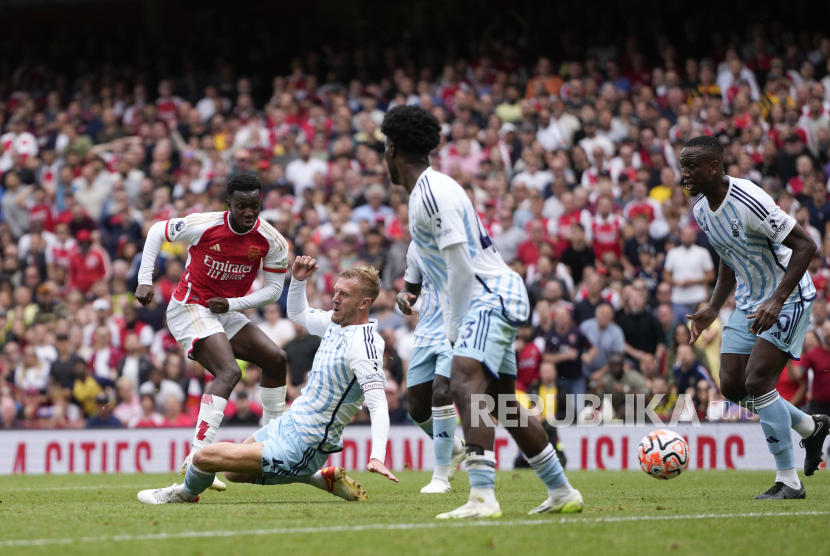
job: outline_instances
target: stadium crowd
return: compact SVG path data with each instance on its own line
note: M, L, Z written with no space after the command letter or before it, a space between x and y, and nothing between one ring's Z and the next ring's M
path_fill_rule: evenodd
M690 394L700 420L753 419L724 400L718 391L719 341L735 299L693 347L685 316L707 302L719 261L691 216L692 201L679 182L678 154L685 141L702 133L718 137L726 150L726 172L762 187L813 236L820 250L809 270L819 291L802 361L788 365L777 388L793 405L830 413L830 331L825 294L830 276L830 36L769 36L760 25L739 41L714 43L705 56L682 57L682 46L663 40L649 57L634 36L620 44L586 45L576 54L527 59L519 42L497 42L426 66L392 49L379 79L368 79L362 50L294 60L290 74L274 76L268 91L226 63L213 70L191 67L153 79L111 64L87 68L73 80L26 60L0 77L0 214L0 424L3 428L192 427L209 374L187 358L165 327L165 308L185 268L183 244L165 244L156 268L156 297L147 308L134 301L143 240L152 223L193 213L224 210L225 183L235 173L254 172L264 184L262 215L291 243L292 253L316 257L322 269L308 289L311 306L328 307L339 271L363 263L380 270L383 288L373 314L386 344L387 397L393 423L407 422L405 373L418 317L406 317L396 308L409 238L406 192L390 184L379 128L386 110L401 103L417 104L434 114L442 125L442 141L430 160L465 187L502 256L525 280L534 311L516 339L519 390L557 399L544 413L564 413L563 394L611 394L611 403L599 409L612 419L631 416L624 394L665 395L656 413L671 416L678 394ZM286 318L284 300L247 314L289 356L289 400L298 397L319 342ZM231 400L225 425L259 423L258 369L241 361L244 375ZM336 62L351 57L354 71L346 76Z

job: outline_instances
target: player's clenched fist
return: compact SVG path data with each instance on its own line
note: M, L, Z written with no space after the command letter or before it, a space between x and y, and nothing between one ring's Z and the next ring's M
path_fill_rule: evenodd
M223 314L229 312L229 301L225 298L219 297L215 297L208 300L208 307L211 313L218 314Z
M151 285L139 285L135 293L135 297L143 306L147 306L152 300L154 295L154 287Z
M319 267L315 259L307 256L300 256L295 258L292 269L292 274L293 278L300 281L304 281L312 276Z

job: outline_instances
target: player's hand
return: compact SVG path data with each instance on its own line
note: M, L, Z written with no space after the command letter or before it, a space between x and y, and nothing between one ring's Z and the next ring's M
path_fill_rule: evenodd
M413 315L412 305L417 301L417 296L409 292L402 290L397 294L396 298L396 302L398 307L404 315Z
M299 256L295 258L292 269L292 274L293 278L300 281L304 281L311 277L319 267L315 259L307 256Z
M220 297L215 297L208 300L208 307L212 313L217 314L223 314L228 312L229 308L229 303L227 299Z
M750 332L757 335L762 333L771 328L777 321L781 310L783 306L783 302L773 298L769 298L763 302L756 312L747 316L746 319L755 319L750 328Z
M689 344L693 345L697 340L704 330L710 326L718 316L718 312L708 305L707 306L691 315L686 315L686 318L691 321L691 338Z
M151 285L139 285L136 290L135 296L136 300L140 302L143 306L147 306L152 300L154 296L154 287Z
M367 466L368 471L382 475L386 477L390 480L394 482L400 482L385 466L380 460L371 458Z

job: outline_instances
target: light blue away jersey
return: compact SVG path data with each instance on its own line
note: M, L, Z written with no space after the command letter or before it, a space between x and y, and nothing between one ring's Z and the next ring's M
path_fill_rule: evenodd
M716 211L712 211L706 198L702 196L697 200L693 210L695 219L721 258L735 271L737 279L736 308L753 313L772 294L782 280L792 253L791 249L781 244L796 224L795 220L779 208L767 193L750 181L729 177L730 184L725 199ZM807 271L787 300L787 304L798 300L811 301L816 298L816 290Z
M309 333L323 337L314 359L312 369L308 376L308 382L290 408L297 432L305 443L325 452L336 452L342 450L341 433L363 404L365 391L385 388L386 381L382 365L382 358L385 345L376 328L377 323L373 320L367 324L342 327L331 322L331 312L311 309L306 313L306 327Z
M422 264L420 268L426 279L434 285L438 295L442 313L447 314L448 297L447 288L449 274L439 249L461 243L465 243L472 261L475 278L472 298L476 301L482 300L503 313L508 320L517 324L526 322L529 312L529 303L526 289L521 277L510 269L497 251L497 247L484 229L470 200L463 188L453 179L428 167L419 178L409 198L409 222L412 239Z
M432 282L426 278L422 270L423 264L412 241L407 250L406 260L405 281L412 284L421 284L421 290L419 298L420 305L419 320L414 332L415 338L414 348L436 345L446 342L447 338L438 292Z

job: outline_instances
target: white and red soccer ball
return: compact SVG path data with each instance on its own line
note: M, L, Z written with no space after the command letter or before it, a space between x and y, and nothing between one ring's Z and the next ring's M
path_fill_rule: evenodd
M685 440L674 432L667 430L655 430L644 437L639 446L638 457L642 470L656 479L668 480L678 476L686 469L689 458L689 449Z

